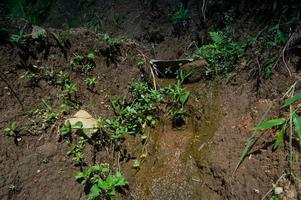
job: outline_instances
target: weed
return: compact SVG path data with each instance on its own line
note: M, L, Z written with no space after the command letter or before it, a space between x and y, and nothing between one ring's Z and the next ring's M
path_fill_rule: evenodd
M55 32L51 32L52 37L53 36L57 43L60 48L64 51L68 48L69 48L69 43L67 39L67 37L68 33L66 32L63 33L65 34L56 34Z
M16 185L12 184L11 185L10 184L8 188L9 192L14 193L18 190L17 189Z
M89 77L84 80L84 81L86 85L89 89L93 90L93 89L95 86L97 82L96 78L94 77Z
M73 58L70 60L70 64L72 68L81 73L85 73L86 74L92 71L95 67L95 63L94 61L95 57L93 53L90 53L86 56L85 56L81 53L75 53Z
M77 93L77 89L76 84L70 83L66 83L64 86L63 95L65 102L65 103L69 104L72 100L72 96L76 91Z
M31 71L26 71L26 72L22 74L20 78L23 78L30 81L32 85L36 85L40 79L40 77L37 73L29 72Z
M190 19L191 21L191 16L189 10L187 9L185 9L181 7L182 8L179 8L176 12L171 15L173 24L176 25L180 25L182 27L187 27L187 24L188 26Z
M53 67L50 68L45 71L45 72L44 76L46 80L47 80L49 84L55 84L56 82L56 78L55 74L56 74L53 68Z
M4 129L4 132L6 136L11 136L16 137L18 133L16 122L15 121L11 123L10 127Z
M177 77L177 82L175 86L173 87L170 86L162 89L162 92L168 96L169 102L167 103L169 108L169 115L172 117L174 126L179 126L185 123L187 115L186 110L185 112L184 107L188 100L190 95L191 94L182 87L183 83L187 77L191 75L191 73L186 74L182 71L179 71Z
M15 45L20 47L21 46L25 45L26 42L29 35L30 34L25 34L21 29L21 31L15 34L12 34L10 37L10 42Z
M139 169L140 167L140 162L138 160L134 160L132 166L134 169Z
M60 134L62 137L63 138L70 138L72 133L72 128L71 124L69 120L66 120L64 123L63 127L60 129Z
M117 170L115 174L112 174L112 173L109 166L109 164L104 163L106 164L96 164L92 166L87 168L82 172L77 173L75 176L76 180L84 186L89 192L89 199L96 199L100 198L109 199L112 197L116 196L117 192L116 189L121 188L122 188L128 185L128 184L127 180L123 177L119 170Z
M71 83L70 82L70 81L68 77L68 74L62 71L60 71L57 76L58 76L57 80L57 84L62 85L60 86L64 86Z
M92 62L94 62L95 58L94 53L90 52L87 56L87 59Z
M79 137L79 140L77 144L72 146L71 150L67 152L68 157L69 156L72 156L73 157L72 160L77 162L80 167L82 167L85 161L85 159L83 151L85 147L86 142L87 140L83 137Z
M230 33L220 32L210 32L209 34L213 42L213 43L197 48L194 52L193 57L198 59L202 57L210 64L206 69L206 75L211 76L221 74L225 74L231 72L234 68L234 66L238 63L239 57L243 54L244 50L248 43L242 43L234 41L234 39L228 35Z

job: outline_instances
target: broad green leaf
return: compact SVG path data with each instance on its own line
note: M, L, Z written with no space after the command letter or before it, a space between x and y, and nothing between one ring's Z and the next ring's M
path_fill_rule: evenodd
M289 106L297 101L301 99L301 93L297 93L296 95L286 100L283 106L281 107L283 108Z
M94 184L90 190L89 197L91 198L95 198L100 196L101 189L99 188L97 184Z
M300 139L301 139L301 120L299 116L295 113L294 113L292 117L293 117L293 121L295 126L295 129Z
M13 123L12 121L11 128L13 131L16 129L16 121L14 121Z
M11 130L10 128L6 128L5 127L4 132L8 133L12 131Z
M255 130L260 130L270 128L281 125L286 122L285 118L277 118L279 119L274 119L266 121L260 124L255 127Z
M287 124L283 124L285 125L282 125L282 127L280 131L277 135L273 145L273 150L277 149L281 142L283 142L284 138L286 132Z
M79 121L75 123L73 127L73 128L80 129L83 127L83 123L80 121Z
M188 100L190 93L188 92L184 92L186 93L181 94L180 99L179 99L181 104L184 105Z

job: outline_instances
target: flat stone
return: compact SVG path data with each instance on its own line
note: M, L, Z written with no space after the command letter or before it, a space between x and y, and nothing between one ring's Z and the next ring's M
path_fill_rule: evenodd
M190 63L188 63L182 66L181 69L182 69L185 74L186 72L186 74L191 72L193 74L187 78L186 78L185 82L188 83L192 83L197 82L205 78L206 76L206 68L208 65L207 61L202 59L201 60L197 60Z
M87 133L86 133L88 137L91 137L93 133L95 133L97 130L97 120L91 116L88 112L84 110L80 110L72 116L72 118L67 119L71 124L71 126L74 126L78 121L82 122L83 126L83 128L87 128L91 130Z

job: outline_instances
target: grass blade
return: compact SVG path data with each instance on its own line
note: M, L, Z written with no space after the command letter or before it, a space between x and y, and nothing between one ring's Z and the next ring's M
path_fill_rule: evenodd
M301 99L301 93L297 93L296 95L286 100L283 106L281 107L283 108L289 106L297 101Z
M278 126L284 124L286 120L284 119L286 118L277 118L279 119L274 119L266 121L260 124L255 127L255 130L260 130L275 127L273 126Z
M279 133L277 135L274 143L272 148L274 149L272 150L276 150L280 144L282 141L283 143L284 137L286 132L287 124L284 124L281 129Z
M292 118L293 116L293 122L295 126L295 129L300 139L301 139L301 120L299 116L295 113L294 112Z

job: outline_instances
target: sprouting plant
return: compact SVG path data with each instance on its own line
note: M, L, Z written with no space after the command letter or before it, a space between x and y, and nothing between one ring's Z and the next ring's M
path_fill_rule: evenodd
M188 24L191 19L191 17L190 13L188 9L185 9L181 7L182 8L179 8L176 12L171 15L173 24L178 25L180 25L184 27Z
M56 41L59 47L63 50L64 50L69 47L68 46L67 38L66 34L61 34L63 35L59 34L54 33L56 32L51 32L52 35Z
M95 65L94 61L95 57L93 53L90 53L86 56L85 56L81 53L75 53L73 58L70 60L70 64L72 68L80 72L81 73L85 73L85 74L92 71L95 67Z
M95 77L89 77L84 80L84 81L86 85L89 89L93 89L95 86L97 82L97 81Z
M72 132L72 128L71 124L69 120L66 120L64 123L63 127L60 129L60 135L64 138L69 137L70 139Z
M92 62L94 62L95 58L94 53L90 52L87 56L87 59Z
M8 188L10 193L11 191L13 193L17 191L17 186L13 184L11 184L11 186L10 184Z
M123 41L122 39L118 38L112 38L106 31L103 35L102 43L102 47L100 49L101 53L106 55L111 58L113 58L116 53L118 52Z
M139 160L134 160L132 166L133 168L138 169L140 168L140 164Z
M145 60L144 59L140 59L137 64L137 66L140 70L145 64Z
M49 124L53 123L59 118L62 113L61 111L55 111L50 104L46 102L46 101L42 99L43 105L44 103L45 108L42 113L42 121L47 124Z
M50 68L45 71L45 75L44 76L46 80L47 80L49 84L55 84L56 82L56 78L55 74L56 74L52 66L51 68Z
M184 81L187 77L191 75L191 73L186 74L182 70L178 72L176 85L173 87L170 86L162 89L162 92L168 95L170 100L170 102L168 102L169 112L169 113L173 120L175 126L180 125L184 122L185 122L186 116L187 115L185 109L184 111L184 107L188 100L190 95L190 93L183 88L182 85Z
M45 39L46 35L44 31L41 31L37 32L37 38L38 40L42 40Z
M29 80L32 84L36 84L40 78L40 76L36 73L34 73L30 71L26 71L26 72L22 74L20 78L23 78Z
M64 86L64 92L63 90L64 96L65 97L69 100L71 100L71 95L77 91L77 89L76 84L70 83L66 83Z
M79 137L79 140L77 144L72 146L71 150L67 152L68 157L69 156L72 156L73 157L72 160L77 162L78 163L80 167L82 167L84 162L85 162L85 157L83 151L85 147L86 142L87 140L83 137Z
M110 169L109 164L105 163L103 164L95 164L92 166L87 168L82 172L77 173L75 176L76 180L86 188L89 192L89 194L88 199L92 200L102 198L106 199L110 199L112 197L116 196L118 188L122 188L128 185L128 184L127 180L123 177L119 170L116 170L115 174L112 173Z
M19 33L13 34L10 36L10 42L18 46L21 46L25 44L26 42L26 40L29 35L24 33L22 30Z
M4 132L6 136L14 136L14 137L18 134L16 122L15 121L11 123L10 127L4 129Z
M68 74L62 71L60 71L57 76L58 76L57 83L58 84L62 86L64 86L71 83L70 82L70 81L68 77Z

